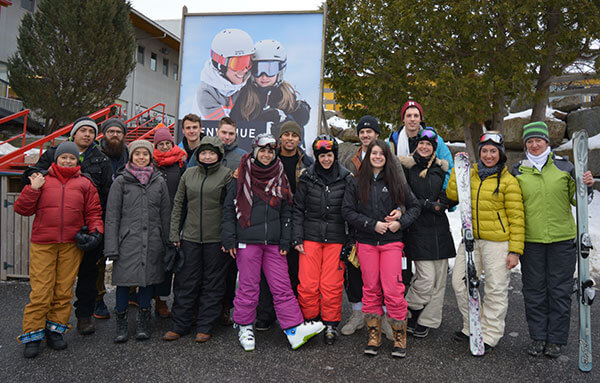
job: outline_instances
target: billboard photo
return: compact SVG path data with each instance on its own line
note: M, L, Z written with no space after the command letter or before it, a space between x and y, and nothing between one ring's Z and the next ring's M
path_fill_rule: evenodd
M321 85L323 41L323 13L319 11L303 12L247 14L185 14L183 20L183 36L181 56L181 82L179 98L178 120L190 112L201 116L204 133L215 136L218 121L227 115L236 121L238 133L238 146L248 150L254 137L263 132L273 133L278 139L279 126L286 121L293 120L305 128L302 146L307 146L317 136L321 105Z

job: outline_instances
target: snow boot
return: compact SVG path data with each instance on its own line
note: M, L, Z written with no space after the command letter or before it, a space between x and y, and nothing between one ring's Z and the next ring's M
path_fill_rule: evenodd
M551 343L547 343L544 350L544 355L550 358L558 358L561 354L561 345Z
M140 309L138 312L136 326L136 340L146 340L150 339L149 322L151 315L149 307L144 309Z
M367 327L368 335L368 342L366 347L364 353L368 355L377 355L379 349L382 341L381 337L382 327L382 316L375 314L366 314L365 317Z
M41 342L41 340L37 340L35 341L29 342L25 344L23 355L26 358L32 358L36 357L39 353L40 346Z
M325 327L323 323L319 321L308 321L302 323L297 326L284 330L292 349L296 350L308 341L309 339L323 331Z
M114 339L114 343L122 343L127 342L128 338L128 312L126 311L122 313L116 312L116 336Z
M364 316L361 310L353 310L351 316L346 324L342 327L341 332L344 335L352 335L358 330L363 328L365 324Z
M45 333L46 341L47 345L52 349L57 350L62 350L67 348L67 344L65 340L63 338L62 334L45 329Z
M404 321L388 318L394 334L394 344L392 352L392 356L395 357L402 358L406 357L406 336L407 322L405 319Z
M242 348L246 351L255 351L255 341L254 332L252 324L248 325L242 325L234 324L234 327L239 327L238 335L238 339Z
M546 342L544 341L537 340L533 340L531 344L529 346L527 350L528 354L532 356L537 356L542 355L546 346Z

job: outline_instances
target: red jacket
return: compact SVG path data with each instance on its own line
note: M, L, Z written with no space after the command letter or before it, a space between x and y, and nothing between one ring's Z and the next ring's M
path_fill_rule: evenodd
M75 242L74 238L76 233L80 230L82 226L87 225L90 232L97 230L103 234L102 210L97 190L93 183L79 172L69 178L65 184L61 183L54 173L54 169L50 168L46 176L44 185L38 190L33 189L29 184L25 187L14 204L14 212L24 216L29 216L36 214L33 225L31 237L31 243L43 244Z

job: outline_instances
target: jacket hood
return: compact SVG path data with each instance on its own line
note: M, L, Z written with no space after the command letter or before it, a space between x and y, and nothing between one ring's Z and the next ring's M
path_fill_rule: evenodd
M409 169L416 165L416 161L414 159L412 155L408 156L398 156L398 158L400 162L405 168ZM449 164L448 161L437 158L436 158L434 162L437 166L438 166L445 172L447 172L449 168Z
M193 156L198 163L200 163L198 156L201 151L207 149L212 150L216 149L219 154L219 161L221 161L225 154L224 146L219 138L214 136L206 136L201 139L199 146L194 150Z

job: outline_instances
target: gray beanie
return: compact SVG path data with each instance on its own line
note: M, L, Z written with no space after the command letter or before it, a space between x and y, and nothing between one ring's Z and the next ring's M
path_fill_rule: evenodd
M72 128L70 132L70 137L72 137L76 134L77 130L84 126L88 126L93 128L95 131L95 136L99 135L98 134L98 127L95 121L89 117L85 116L77 119L73 124Z
M133 154L134 151L139 148L143 148L147 150L150 153L151 159L153 154L154 148L151 142L148 141L143 139L139 139L134 141L130 143L128 147L129 153L129 161L131 161Z
M77 146L74 142L70 141L63 141L57 148L54 154L54 162L56 162L57 158L61 155L67 153L73 154L78 160L79 162L79 151Z
M104 134L106 134L107 129L111 127L116 127L120 128L125 136L127 133L127 128L126 126L120 119L116 118L110 118L102 123L101 125L101 129Z

